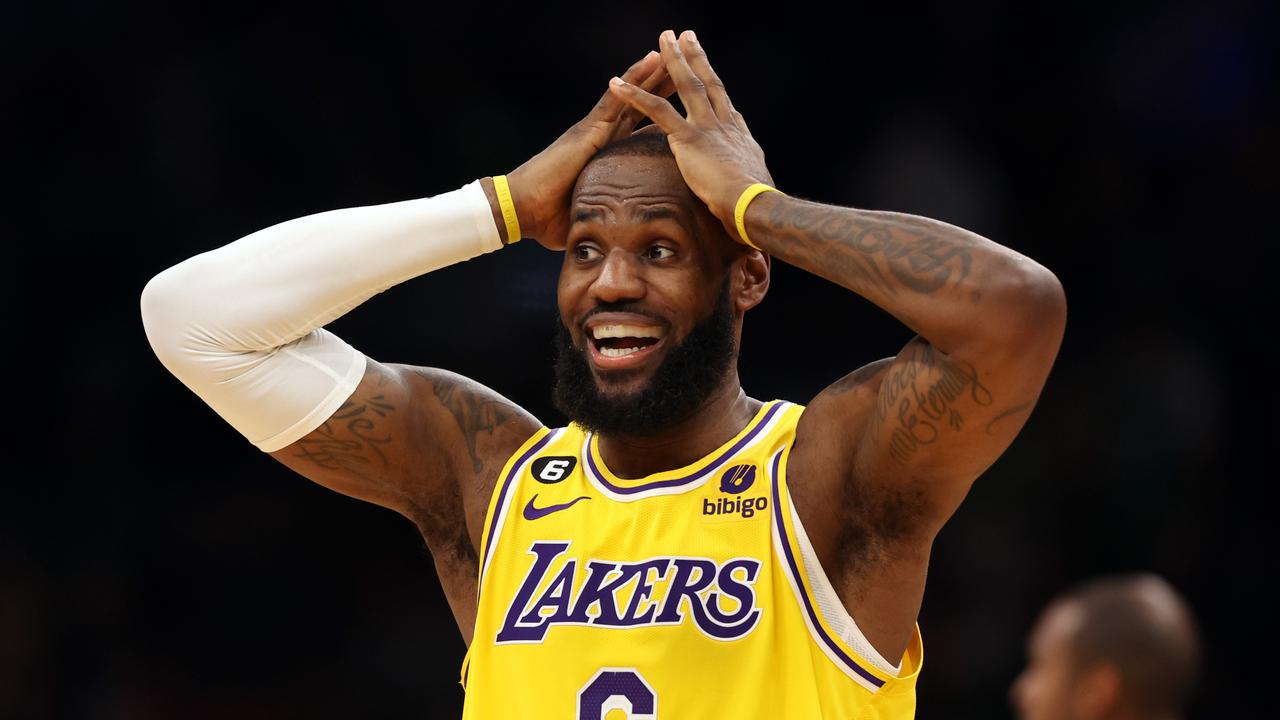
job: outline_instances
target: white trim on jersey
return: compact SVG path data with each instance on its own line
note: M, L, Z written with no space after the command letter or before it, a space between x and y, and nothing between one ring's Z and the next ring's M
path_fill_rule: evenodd
M857 654L859 659L892 676L900 675L900 667L889 663L871 646L843 605L818 561L792 503L788 487L786 502L801 550L801 565L810 585L815 591L816 610L829 627ZM776 559L793 591L802 617L814 643L844 674L865 689L873 693L878 692L882 687L875 684L839 656L815 625L815 620L806 608L805 589L800 580L791 570L786 559L788 552L784 547L786 531L775 510L771 515L771 527ZM765 466L771 470L775 467L784 447L773 454ZM770 470L769 479L771 485L778 482Z
M788 488L788 504L803 562L803 566L818 610L829 627L850 647L879 670L896 677L901 671L901 663L891 664L872 646L842 603L820 563L791 500Z

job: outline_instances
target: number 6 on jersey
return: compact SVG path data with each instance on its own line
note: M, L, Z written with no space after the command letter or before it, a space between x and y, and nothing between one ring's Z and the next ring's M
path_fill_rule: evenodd
M656 720L656 694L652 688L634 668L606 668L599 670L578 693L577 720L603 720L609 711L619 709L623 711L627 720Z

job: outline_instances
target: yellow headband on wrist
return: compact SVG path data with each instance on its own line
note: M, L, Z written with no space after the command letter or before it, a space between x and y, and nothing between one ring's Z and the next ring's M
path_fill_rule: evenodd
M750 202L758 195L766 191L781 192L765 183L754 183L745 189L736 203L735 212L735 222L742 242L753 248L763 251L763 249L751 242L748 237L745 226L745 213Z
M511 195L506 175L493 176L494 185L507 231L507 245L517 242L522 239L517 215Z

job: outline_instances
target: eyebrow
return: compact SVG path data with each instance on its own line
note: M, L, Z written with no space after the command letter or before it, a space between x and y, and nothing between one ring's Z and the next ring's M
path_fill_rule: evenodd
M674 220L684 228L685 222L681 213L669 207L655 207L639 210L638 215L640 222L646 223L664 219ZM605 213L600 209L588 209L584 208L573 212L572 223L591 221L602 221Z

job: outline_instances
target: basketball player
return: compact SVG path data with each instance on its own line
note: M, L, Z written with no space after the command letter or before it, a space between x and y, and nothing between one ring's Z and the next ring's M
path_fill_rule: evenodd
M763 155L692 33L665 32L659 46L608 88L586 118L508 176L487 177L434 197L326 212L278 224L181 263L154 277L142 295L143 318L152 347L170 370L259 448L322 486L396 510L420 527L469 651L462 670L466 718L739 717L784 718L912 718L923 647L917 621L932 541L977 478L1008 447L1035 405L1060 344L1065 324L1065 298L1055 275L1023 255L967 231L928 218L826 205L775 192ZM394 284L517 241L525 236L564 255L557 286L560 321L554 403L572 422L550 428L498 392L447 370L377 362L322 327ZM835 282L893 314L917 334L900 352L839 377L806 404L747 396L735 370L744 314L764 299L775 257ZM808 354L831 352L853 328L833 327L794 353L797 372ZM681 117L665 98L677 91L689 117ZM467 312L464 296L440 312ZM632 133L645 115L655 124Z
M1052 602L1039 619L1028 641L1029 663L1011 689L1011 700L1022 720L1176 720L1183 716L1199 670L1199 641L1195 621L1185 601L1165 580L1151 574L1102 577L1079 586Z

